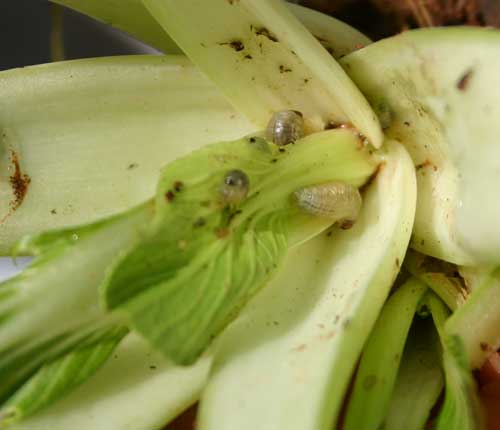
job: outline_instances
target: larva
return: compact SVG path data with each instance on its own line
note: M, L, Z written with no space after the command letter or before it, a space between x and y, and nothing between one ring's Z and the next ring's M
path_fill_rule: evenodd
M293 195L297 205L303 210L309 214L330 219L334 222L339 222L346 226L353 223L358 218L362 203L362 199L358 189L350 184L339 182L331 182L302 188L296 191Z
M220 194L225 204L232 204L232 205L241 203L246 197L248 193L249 189L249 178L243 171L239 170L232 170L227 172L224 178L222 186L220 188Z
M267 126L266 133L266 138L279 146L289 145L304 136L304 122L302 114L300 112L291 110L276 112L272 117Z

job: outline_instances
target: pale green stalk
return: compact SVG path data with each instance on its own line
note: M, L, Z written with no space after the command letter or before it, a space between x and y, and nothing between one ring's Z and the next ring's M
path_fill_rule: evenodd
M389 409L391 399L396 383L396 379L407 337L415 314L421 300L427 290L427 286L416 278L411 278L389 297L363 349L362 357L356 375L353 391L349 399L345 420L343 425L346 430L370 430L380 428Z
M485 423L478 397L476 383L471 372L467 351L460 335L450 333L447 329L449 313L443 302L433 294L428 294L426 300L441 341L442 349L442 365L444 370L446 383L444 402L437 420L437 430L484 430Z
M384 430L420 430L424 429L429 418L431 411L436 404L444 386L444 378L441 366L441 349L436 331L431 320L414 322L407 341L387 414L384 421Z
M475 369L480 368L489 355L500 347L500 272L497 270L485 279L472 293L464 306L457 310L446 323L445 328L446 334L452 336L458 336L464 344L464 346L471 368Z

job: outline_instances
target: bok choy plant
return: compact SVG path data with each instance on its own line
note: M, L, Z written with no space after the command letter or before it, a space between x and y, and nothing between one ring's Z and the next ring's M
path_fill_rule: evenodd
M500 237L495 229L497 168L496 119L500 36L493 30L455 28L413 31L371 44L363 34L331 17L277 0L56 0L62 4L121 29L167 53L161 56L135 56L60 62L0 73L0 184L0 253L36 257L22 273L0 284L0 429L11 430L159 430L198 400L197 429L370 429L425 428L442 390L445 400L434 422L438 429L481 429L485 422L472 372L500 347L497 253Z

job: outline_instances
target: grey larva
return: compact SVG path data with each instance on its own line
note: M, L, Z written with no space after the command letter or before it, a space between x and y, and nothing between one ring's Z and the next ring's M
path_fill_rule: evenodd
M238 204L242 202L246 197L248 193L249 187L249 178L243 171L239 170L231 170L225 175L223 183L220 189L220 193L224 203L229 204Z
M358 189L350 184L339 182L331 182L302 188L294 192L294 198L298 206L306 212L313 215L330 219L334 222L339 222L346 225L351 224L357 219L362 203L362 199Z
M266 131L266 138L279 146L289 145L304 136L304 121L301 113L297 111L289 110L276 112L272 117L268 124Z

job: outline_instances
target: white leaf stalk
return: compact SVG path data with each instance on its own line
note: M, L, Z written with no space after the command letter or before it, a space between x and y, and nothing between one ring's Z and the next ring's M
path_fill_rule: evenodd
M500 133L498 90L500 83L497 60L500 53L500 33L494 29L462 28L449 29L430 29L408 32L379 42L346 57L342 61L344 68L376 109L389 114L390 120L385 131L389 137L400 140L409 151L417 167L418 193L417 211L411 246L421 252L461 265L498 264L500 251L500 231L496 225L500 216L497 185L500 181L498 137Z
M181 2L173 0L142 0L151 13L198 67L207 74L236 108L262 129L274 112L289 109L300 111L304 115L309 131L319 131L329 124L351 123L375 146L379 147L382 142L382 133L376 116L363 96L328 52L287 8L282 0L242 0L238 1L214 0L209 2L202 0L188 0Z

